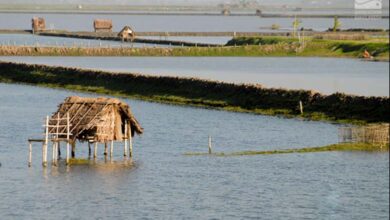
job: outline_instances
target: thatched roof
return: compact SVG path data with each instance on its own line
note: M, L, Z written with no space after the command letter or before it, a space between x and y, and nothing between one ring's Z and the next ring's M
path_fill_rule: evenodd
M101 19L95 19L94 22L94 28L97 29L112 29L113 25L111 20Z
M134 36L134 32L132 28L128 26L126 26L118 33L118 37L125 37Z
M117 99L111 98L105 98L101 97L97 98L88 98L73 96L66 98L64 102L60 104L58 110L51 116L50 125L55 125L57 122L57 117L62 118L59 123L64 126L60 128L63 130L57 133L66 133L66 117L69 112L70 123L71 139L75 140L77 139L83 141L91 139L98 142L104 142L113 140L116 141L122 141L125 135L125 130L129 131L129 129L125 129L125 121L131 126L132 136L134 136L134 132L142 135L143 129L135 118L131 112L130 107L125 103ZM55 127L52 127L49 131L49 133L54 134L57 132ZM65 135L59 135L63 137Z
M45 30L46 26L45 21L45 19L40 17L33 17L32 20L32 27L35 31L44 30Z

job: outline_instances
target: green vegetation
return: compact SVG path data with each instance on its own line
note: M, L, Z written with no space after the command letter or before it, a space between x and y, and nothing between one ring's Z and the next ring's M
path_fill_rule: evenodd
M91 163L89 159L79 158L70 158L69 161L69 165L89 165Z
M313 147L293 149L278 150L260 151L246 151L227 153L220 152L210 154L201 152L197 153L194 152L190 153L186 153L183 155L190 156L204 156L208 155L213 156L239 156L262 155L278 154L297 153L305 153L318 152L341 151L363 151L372 152L389 151L389 145L383 146L364 143L339 143L341 144L336 144L320 147Z
M305 37L305 47L301 49L301 45L298 39L284 36L262 37L240 37L230 40L225 46L207 47L186 47L164 48L90 48L68 47L41 47L9 46L0 46L0 56L310 56L333 57L361 58L365 49L372 54L375 60L389 60L389 40L385 38L367 39L366 35L348 35L344 34L338 35L338 32L331 34ZM336 39L363 39L361 40L334 40Z
M326 120L351 123L384 122L389 122L389 97L372 97L352 96L339 93L328 95L324 95L311 91L264 88L259 85L236 84L190 78L148 76L132 74L119 74L99 71L60 67L53 67L41 65L32 65L0 62L0 82L24 83L54 88L63 88L72 90L117 96L128 97L150 101L182 105L187 105L240 112L244 112L268 115L277 115L287 117L299 117L317 120ZM302 101L304 109L304 114L300 114L298 101Z
M336 15L334 18L334 22L333 26L332 30L333 28L333 32L337 32L339 29L340 31L341 23Z
M367 39L367 35L361 35L329 34L327 35L320 35L313 37L305 37L305 49L298 53L296 51L299 46L299 42L297 38L283 37L279 36L277 37L241 37L230 40L226 45L257 45L261 44L262 48L256 47L262 51L257 53L259 54L263 53L263 55L268 54L271 56L314 56L335 57L339 57L362 58L362 55L365 50L369 51L373 55L376 60L389 60L389 41L387 38ZM336 40L339 38L348 38L347 36L363 40ZM252 50L248 49L248 55L252 54ZM247 46L243 48L253 48L253 46Z

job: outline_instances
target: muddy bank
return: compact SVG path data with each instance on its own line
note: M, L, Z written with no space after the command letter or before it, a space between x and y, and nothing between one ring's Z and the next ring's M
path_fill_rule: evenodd
M113 32L108 35L95 34L87 33L89 34L75 33L60 33L43 32L38 34L44 36L65 37L69 38L88 39L98 40L117 41L121 41L121 38L116 36ZM162 45L183 46L198 47L202 47L221 46L216 44L197 43L182 41L169 40L157 39L148 39L136 37L132 42L137 43L157 44Z
M389 122L389 97L368 97L348 95L339 93L328 95L324 95L313 91L301 90L292 90L265 88L260 85L248 84L236 84L190 78L148 76L136 74L124 74L99 71L60 67L54 67L42 65L32 65L4 62L0 62L0 82L26 83L49 87L70 89L75 90L130 97L159 102L207 107L244 112L248 112L271 115L297 116L321 120L331 120L351 122L361 121L366 122ZM300 115L299 101L302 101L304 113Z

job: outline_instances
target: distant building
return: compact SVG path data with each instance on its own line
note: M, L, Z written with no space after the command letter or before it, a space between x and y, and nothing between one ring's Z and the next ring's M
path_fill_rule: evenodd
M130 40L133 41L135 37L135 33L131 27L127 26L126 26L118 33L118 37L119 37L123 40L121 41L126 41Z
M256 10L256 15L258 16L262 16L262 11L259 9Z
M223 13L221 14L226 16L231 14L231 13L230 9L224 8L226 9L223 9L221 13Z
M32 20L32 30L33 34L36 32L43 31L47 28L46 27L45 19L40 17L33 17Z
M94 28L95 32L100 32L100 31L104 32L104 31L108 32L112 32L112 28L113 28L112 22L111 20L101 19L95 19L94 22Z

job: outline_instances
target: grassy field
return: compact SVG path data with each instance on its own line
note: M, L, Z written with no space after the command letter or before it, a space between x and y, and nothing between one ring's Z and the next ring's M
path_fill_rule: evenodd
M23 46L0 46L0 55L3 56L257 56L261 57L272 56L302 56L307 57L311 56L322 57L333 57L362 58L365 49L372 55L374 60L389 61L389 40L383 38L363 40L340 40L318 39L314 37L308 37L303 46L299 43L298 39L286 37L241 37L235 38L228 42L226 46L208 47L186 47L164 48L96 48L74 47L45 47Z
M336 144L320 147L313 147L293 149L278 150L260 151L244 151L227 153L221 152L217 152L210 154L207 152L191 152L183 154L189 156L208 156L206 155L223 157L234 156L242 156L265 155L277 154L300 153L309 153L318 152L341 151L357 151L376 152L385 151L383 152L389 151L389 145L384 146L364 143L339 143L341 144Z
M194 106L241 112L269 115L277 115L287 117L298 117L316 120L325 120L349 123L389 122L389 97L372 97L354 96L338 93L330 95L324 95L313 91L264 88L260 85L242 84L236 84L190 78L149 76L133 74L124 74L90 70L83 70L74 68L56 67L0 62L0 82L17 83L24 83L53 88L58 88L124 97L129 97L149 101L173 104ZM299 101L303 102L304 113L300 114Z

